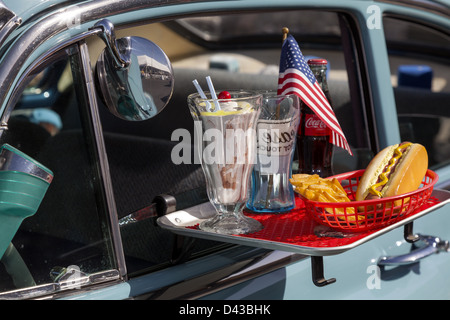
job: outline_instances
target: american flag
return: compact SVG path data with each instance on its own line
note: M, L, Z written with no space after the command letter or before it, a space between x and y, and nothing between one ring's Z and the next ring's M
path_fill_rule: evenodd
M353 155L343 132L331 106L325 96L319 84L307 63L300 49L298 44L292 35L288 35L284 41L282 47L280 62L280 70L278 84L278 94L282 95L291 94L295 94L313 110L318 117L331 129L332 133L330 139L332 143L348 151L350 155Z

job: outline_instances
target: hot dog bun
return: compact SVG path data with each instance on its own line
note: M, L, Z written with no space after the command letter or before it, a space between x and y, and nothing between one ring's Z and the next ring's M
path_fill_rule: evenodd
M406 142L390 146L382 150L371 160L359 182L355 196L357 201L395 196L413 191L419 188L428 168L428 155L426 150L421 144ZM384 177L380 176L384 171Z

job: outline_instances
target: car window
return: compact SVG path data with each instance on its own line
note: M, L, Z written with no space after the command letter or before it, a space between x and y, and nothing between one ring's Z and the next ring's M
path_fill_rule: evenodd
M369 127L365 118L366 111L364 103L358 95L359 89L348 84L357 78L355 74L361 68L354 56L354 42L349 40L356 31L350 27L349 17L332 12L307 11L290 12L284 20L285 11L277 13L277 19L272 19L271 13L247 13L219 16L204 16L152 24L118 30L117 36L142 36L153 41L163 49L171 60L175 77L174 91L168 104L160 114L148 120L137 122L130 122L119 119L110 114L104 106L100 106L100 112L119 219L148 206L160 194L180 195L192 199L181 206L191 206L199 201L206 201L204 176L199 164L194 161L193 151L191 160L176 164L172 158L172 151L180 142L180 137L171 136L176 130L185 129L193 138L194 134L194 123L187 105L187 96L195 91L192 81L196 78L206 91L205 76L211 76L217 90L245 89L250 90L276 90L282 40L281 27L287 24L302 49L305 56L327 58L330 66L328 82L336 114L355 155L351 157L343 150L336 148L334 159L336 173L364 168L373 154ZM210 252L220 247L222 243L178 237L157 226L154 218L122 226L121 232L128 272L132 273L145 268L159 268L177 261L181 257L176 253L187 252L193 256ZM237 28L236 25L248 25L253 21L260 23L265 28ZM89 43L93 62L100 52L94 43ZM260 30L263 34L253 34L248 30ZM193 139L186 143L192 147Z
M413 22L390 17L385 17L384 26L389 56L392 84L393 85L402 140L411 140L422 144L428 149L430 168L437 168L450 164L450 44L450 38L448 34L433 28Z
M1 145L8 144L24 153L52 171L54 177L37 210L26 212L31 215L22 221L0 263L0 292L7 295L10 290L39 287L34 293L47 294L59 289L58 284L63 280L75 280L85 275L88 276L117 268L111 249L111 239L105 226L107 214L103 200L99 177L89 132L87 105L82 87L79 58L77 47L73 46L54 55L33 69L22 82L17 94L12 99L15 104L7 122L7 129L1 135ZM0 179L2 193L14 192L4 179ZM28 202L20 200L15 206L28 206ZM32 292L27 292L24 297L32 297ZM2 200L0 205L7 206Z

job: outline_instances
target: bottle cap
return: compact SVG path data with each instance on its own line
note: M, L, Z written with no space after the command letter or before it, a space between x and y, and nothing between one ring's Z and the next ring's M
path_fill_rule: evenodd
M329 62L325 59L318 58L314 59L309 59L308 61L308 65L327 65L328 63Z

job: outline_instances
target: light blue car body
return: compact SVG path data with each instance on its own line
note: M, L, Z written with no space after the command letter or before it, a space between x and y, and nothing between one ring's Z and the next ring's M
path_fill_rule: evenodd
M203 299L423 299L450 299L450 253L434 254L424 259L418 264L402 267L392 273L381 271L376 264L380 257L407 253L412 246L404 241L403 228L399 227L341 254L324 257L324 273L327 278L337 278L335 283L322 287L315 286L311 280L311 266L310 257L301 255L285 266L242 282L199 297ZM214 1L179 3L167 6L162 5L133 12L107 16L116 25L125 24L132 20L149 19L201 12L255 8L270 8L275 5L279 8L301 8L308 7L346 10L354 15L361 26L362 41L364 48L377 120L378 139L381 147L397 143L400 139L396 114L394 96L391 84L387 50L381 18L378 25L366 26L370 19L376 19L375 14L386 12L403 14L418 20L431 22L449 30L450 19L430 12L384 2L357 0L336 1L316 0L305 1L291 0L261 0L246 0L242 1ZM208 256L97 289L70 296L65 299L125 299L135 297L194 278L233 264L244 255L267 250L242 246L236 246ZM450 206L446 205L414 221L414 232L450 240ZM33 17L43 10L48 10L33 23L28 24L26 28L31 28L43 17L53 11L48 9L62 1L4 0L5 5L25 21ZM16 83L22 72L39 56L63 41L87 30L94 24L90 21L55 35L37 47L18 73ZM437 171L441 182L450 181L450 165ZM78 8L81 15L87 1L73 4L72 8ZM6 99L1 102L0 112L4 112ZM280 251L279 255L289 255Z

